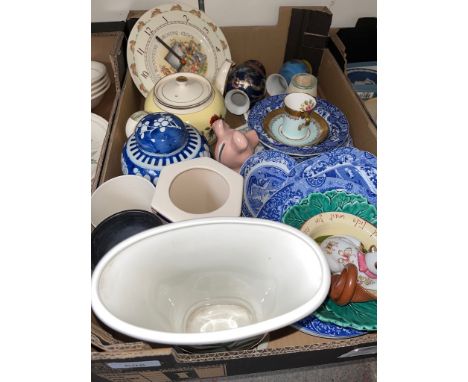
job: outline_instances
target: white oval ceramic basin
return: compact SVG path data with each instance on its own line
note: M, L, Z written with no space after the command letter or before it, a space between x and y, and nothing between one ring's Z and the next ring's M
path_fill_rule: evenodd
M131 337L151 342L175 345L207 345L236 341L264 334L296 322L316 310L326 298L330 284L330 270L324 255L319 246L310 238L298 230L280 223L250 218L208 218L169 224L140 233L122 242L108 252L95 268L92 278L92 307L96 315L108 326Z

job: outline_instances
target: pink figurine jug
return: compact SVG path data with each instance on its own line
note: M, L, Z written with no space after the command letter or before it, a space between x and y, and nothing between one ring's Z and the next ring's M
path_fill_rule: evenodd
M231 129L230 127L223 119L219 118L220 119L212 119L211 125L216 135L217 139L214 153L215 159L230 168L238 172L244 161L252 155L259 141L258 137L256 132L252 130L245 133Z

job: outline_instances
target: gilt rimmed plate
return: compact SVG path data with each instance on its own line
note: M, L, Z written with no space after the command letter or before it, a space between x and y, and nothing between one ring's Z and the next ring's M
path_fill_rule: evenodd
M329 132L326 138L319 144L308 146L291 146L277 141L266 133L263 127L263 122L269 113L283 107L286 94L281 94L266 98L256 103L249 113L248 120L248 125L256 131L262 144L270 148L293 156L306 157L314 156L329 151L346 144L349 134L349 124L345 116L341 110L331 103L321 98L317 98L317 103L313 111L325 120L329 127Z
M288 155L272 150L264 150L253 155L245 161L240 170L240 174L244 177L242 211L242 216L250 217L254 217L267 199L280 188L292 168L296 165L296 161Z
M307 159L294 167L290 172L281 189L271 196L264 204L257 215L258 218L276 221L280 221L288 208L299 203L311 193L321 193L332 190L336 190L361 195L371 204L375 206L377 199L377 182L376 159L372 154L350 147L343 147L317 157ZM359 177L354 175L359 172ZM347 170L337 171L343 168Z
M145 98L160 78L178 71L195 73L203 76L213 83L219 69L225 61L232 59L227 41L221 29L203 12L183 4L177 4L172 3L158 6L148 11L141 16L132 29L128 40L127 57L129 71L136 86ZM156 35L187 61L182 67L176 56L169 52L167 48L157 40Z
M298 147L315 145L320 143L327 137L329 130L328 124L323 117L316 113L312 113L311 118L311 123L305 128L307 129L305 137L298 139L292 139L285 135L283 129L283 119L286 113L281 109L276 109L268 114L263 121L263 127L266 133L272 138L281 143L293 146L298 146Z
M103 118L97 114L91 113L91 179L93 180L94 178L102 147L105 137L108 125L108 122Z

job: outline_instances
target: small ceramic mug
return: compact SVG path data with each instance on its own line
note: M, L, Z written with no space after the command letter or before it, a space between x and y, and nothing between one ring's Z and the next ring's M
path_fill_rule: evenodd
M283 125L282 123L283 134L290 139L303 139L307 134L307 128L310 124L311 118L311 114L316 104L316 101L314 97L308 94L302 93L291 93L284 98L284 108L285 112L283 116Z
M287 80L281 75L281 74L275 73L268 76L266 82L266 91L269 96L272 96L286 93L288 86Z
M291 93L300 92L304 93L309 94L314 97L318 96L317 95L317 86L318 82L317 78L313 75L308 73L298 73L292 77L291 81L287 89L287 93Z
M248 96L243 90L237 89L231 89L226 93L225 100L225 105L226 109L233 114L238 115L242 115L248 111L250 107L250 101Z

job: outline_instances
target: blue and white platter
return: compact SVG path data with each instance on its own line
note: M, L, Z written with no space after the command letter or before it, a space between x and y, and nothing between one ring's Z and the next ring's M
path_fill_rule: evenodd
M315 336L324 338L337 339L342 339L355 337L363 335L367 333L366 331L362 331L351 328L342 327L338 325L331 323L320 321L316 316L312 314L299 321L291 326L296 329L307 334Z
M377 196L377 180L376 157L370 153L351 147L342 147L314 158L310 158L296 165L290 172L280 189L269 198L262 206L256 217L279 222L288 208L297 204L311 193L316 192L323 192L331 190L340 190L361 195L367 199L372 205L376 206Z
M284 153L290 155L302 157L311 157L334 149L343 146L348 142L349 132L349 124L343 112L334 105L323 99L317 97L317 103L313 111L321 116L327 123L329 127L329 132L327 137L319 144L308 146L291 146L277 141L268 135L263 128L263 120L271 111L276 110L284 106L284 99L287 94L281 94L266 98L256 103L249 113L248 120L248 126L256 131L262 144L270 148Z
M277 191L281 186L292 168L296 165L296 161L288 155L272 150L264 150L253 155L245 161L240 170L240 174L244 177L244 183L242 209L242 216L249 217L254 217L269 197Z

